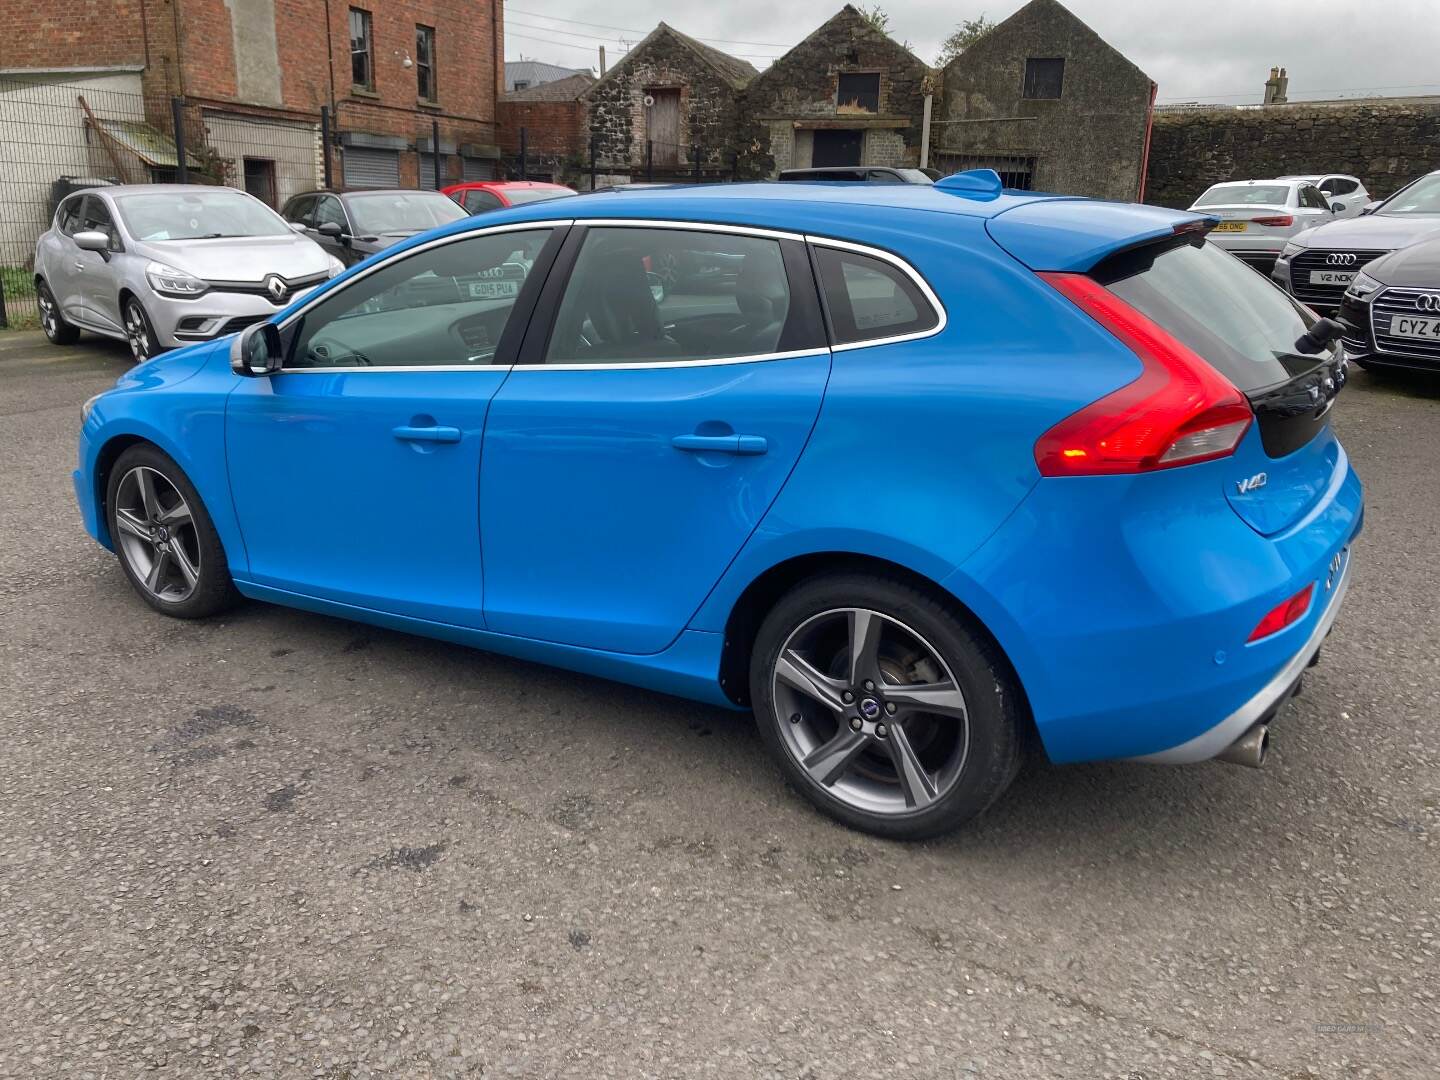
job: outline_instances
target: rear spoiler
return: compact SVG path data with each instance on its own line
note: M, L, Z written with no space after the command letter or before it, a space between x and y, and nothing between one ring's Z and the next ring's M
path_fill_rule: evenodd
M1220 221L1216 217L1138 204L1076 199L1052 199L1024 203L999 213L985 223L989 235L1003 249L1032 270L1086 273L1107 257L1124 250L1185 234L1205 235Z

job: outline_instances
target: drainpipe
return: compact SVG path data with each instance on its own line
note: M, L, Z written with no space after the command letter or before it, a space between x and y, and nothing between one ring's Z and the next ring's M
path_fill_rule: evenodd
M928 166L933 98L933 94L926 94L923 100L922 129L919 157L919 168L923 169Z
M1158 89L1157 85L1153 81L1150 86L1149 102L1147 108L1146 120L1139 179L1137 202L1144 202L1152 137L1155 102Z

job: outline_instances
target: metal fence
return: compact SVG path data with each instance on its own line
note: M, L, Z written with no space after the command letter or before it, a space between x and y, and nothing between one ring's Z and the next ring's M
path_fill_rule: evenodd
M35 325L33 262L36 240L49 226L58 202L74 190L98 184L137 183L223 184L245 189L277 209L293 194L321 185L325 174L321 123L301 117L281 118L144 94L139 73L124 72L59 78L0 76L0 326Z

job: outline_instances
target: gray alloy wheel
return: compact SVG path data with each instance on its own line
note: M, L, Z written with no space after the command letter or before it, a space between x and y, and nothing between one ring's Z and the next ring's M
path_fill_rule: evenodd
M859 606L822 610L796 627L781 646L771 671L771 691L784 749L811 779L847 807L873 815L901 815L924 811L949 794L963 774L970 748L970 719L961 685L941 654L913 628L889 615Z
M47 284L42 280L37 283L36 298L41 326L51 344L66 345L75 343L79 336L78 330L66 322L60 312L56 301Z
M122 476L116 490L114 514L116 546L140 588L161 603L177 604L188 600L195 591L203 569L201 548L193 512L183 495L161 472L147 466L135 466Z
M123 317L126 339L135 362L140 363L156 355L159 351L149 324L148 319L138 301L132 298L125 301Z

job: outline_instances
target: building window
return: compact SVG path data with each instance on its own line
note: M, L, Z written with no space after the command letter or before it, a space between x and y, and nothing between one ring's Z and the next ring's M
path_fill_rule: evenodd
M352 68L352 83L355 87L368 90L374 90L373 38L372 40L371 12L351 7L349 12L350 47Z
M513 90L518 91L527 89L532 84L527 80L516 80L513 86Z
M879 111L879 93L880 75L876 73L843 73L838 76L837 89L837 111L841 113L875 113Z
M432 27L416 25L416 65L418 98L423 101L434 102L438 100L435 66L435 31Z
M1026 60L1022 97L1026 99L1059 99L1062 95L1065 60L1061 58L1030 58Z

